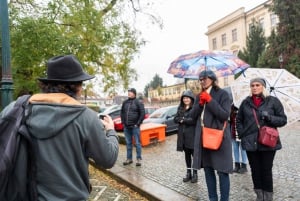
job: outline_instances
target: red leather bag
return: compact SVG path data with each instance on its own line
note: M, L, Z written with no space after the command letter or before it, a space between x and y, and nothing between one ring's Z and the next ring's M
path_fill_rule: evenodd
M279 133L277 129L275 128L270 127L266 126L262 126L264 127L260 127L259 132L258 142L261 144L271 147L275 147L277 143L279 137Z
M256 114L253 108L253 112L256 122L256 123L259 129L258 141L259 143L264 145L267 146L274 148L276 145L279 138L279 133L277 129L272 127L264 126L260 127Z

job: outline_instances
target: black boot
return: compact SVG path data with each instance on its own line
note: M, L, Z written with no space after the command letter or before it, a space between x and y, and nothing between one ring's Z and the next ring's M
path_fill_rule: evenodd
M183 178L183 182L187 182L191 180L192 178L191 170L189 169L188 171L187 169L187 173L185 178Z
M191 183L197 183L198 179L197 170L193 170L193 174L191 179Z
M248 171L247 168L247 164L241 163L241 167L238 172L242 174L247 172Z
M240 163L235 162L235 167L233 171L233 172L238 173L241 167L240 168Z

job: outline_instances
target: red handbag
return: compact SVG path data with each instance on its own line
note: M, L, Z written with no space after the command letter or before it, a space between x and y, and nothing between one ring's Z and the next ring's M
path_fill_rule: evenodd
M279 137L279 133L277 129L272 127L264 126L260 127L256 114L253 108L253 113L258 127L259 129L258 141L259 143L264 145L267 146L274 148L276 145Z

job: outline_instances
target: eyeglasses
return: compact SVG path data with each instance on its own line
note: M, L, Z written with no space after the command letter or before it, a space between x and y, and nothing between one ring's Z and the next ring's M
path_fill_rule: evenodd
M259 87L263 85L260 84L252 84L251 86L252 88L255 87Z
M199 81L202 82L207 80L207 77L203 78L200 78Z

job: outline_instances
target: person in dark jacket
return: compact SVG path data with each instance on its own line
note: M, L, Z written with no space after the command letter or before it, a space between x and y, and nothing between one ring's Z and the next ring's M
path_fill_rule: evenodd
M88 200L90 191L89 176L88 168L89 164L89 158L93 159L98 166L105 168L112 168L118 158L119 144L112 119L107 115L102 121L98 118L97 113L79 102L82 90L82 82L94 78L84 72L82 66L74 55L63 55L51 58L47 62L47 78L39 78L42 93L33 94L29 100L29 113L25 122L34 142L36 174L37 194L37 200L51 200L55 201L76 200ZM5 115L13 106L15 102L11 102L2 112L0 116Z
M145 114L145 110L143 102L136 98L136 89L131 87L128 91L128 99L126 100L122 103L121 112L121 120L123 124L126 144L127 152L127 158L125 162L123 162L123 165L128 165L132 163L133 163L132 156L132 151L133 147L132 142L132 138L134 137L136 149L136 160L137 158L136 166L141 166L142 155L142 151L140 139L140 125L142 124Z
M176 115L175 114L174 121L176 123L178 123L178 130L177 135L178 133L177 142L177 151L184 151L185 155L185 159L187 170L186 176L187 177L183 178L183 182L187 182L190 181L195 184L198 180L197 169L192 170L192 162L194 147L194 139L195 131L196 119L192 118L190 114L191 112L192 107L194 103L194 95L192 91L191 90L187 90L182 93L182 94Z
M210 201L218 201L216 171L219 177L220 187L220 201L229 201L230 182L229 173L232 173L233 169L232 147L231 142L231 136L229 128L226 122L228 121L231 108L231 99L229 96L228 92L220 88L217 84L217 78L214 72L210 70L204 70L199 75L199 79L202 90L196 97L192 113L193 117L197 119L197 122L195 130L194 155L194 159L193 168L197 169L204 168L206 184L208 191L208 196ZM224 129L224 135L221 146L218 150L212 150L204 148L202 144L202 126L218 129Z
M273 200L273 182L272 169L274 157L277 150L281 149L282 146L279 138L276 146L273 148L262 145L257 141L258 137L259 129L255 119L254 111L261 127L265 125L276 128L284 126L287 122L287 118L285 114L283 106L278 98L269 95L268 91L266 89L266 81L262 78L258 78L251 79L250 83L251 95L245 98L240 105L238 114L237 115L237 130L240 139L241 137L242 148L246 150L248 159L251 169L251 174L255 192L257 196L256 201L269 201Z

